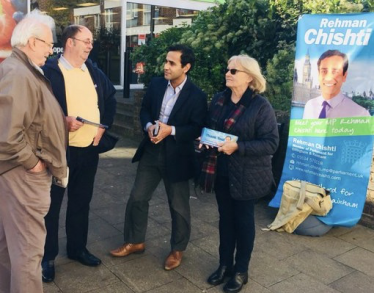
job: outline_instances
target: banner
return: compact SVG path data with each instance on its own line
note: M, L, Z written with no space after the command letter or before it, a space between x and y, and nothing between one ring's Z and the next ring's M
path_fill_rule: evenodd
M319 217L325 224L350 227L359 221L364 208L372 161L374 121L371 116L374 112L374 39L373 35L374 13L356 14L304 15L299 20L298 25L289 139L282 175L277 192L269 205L273 207L279 207L285 180L305 180L330 190L333 204L333 208L326 217Z

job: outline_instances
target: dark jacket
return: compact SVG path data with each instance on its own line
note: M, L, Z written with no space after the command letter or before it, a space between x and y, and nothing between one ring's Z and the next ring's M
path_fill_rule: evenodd
M238 136L238 150L228 157L228 171L231 195L234 199L241 200L256 199L264 196L270 193L273 182L271 159L278 147L279 139L277 124L274 111L269 102L262 96L254 94L248 89L239 102L245 105L247 108L230 130L230 133ZM216 94L211 103L210 111L212 111L213 107L221 95L225 95L225 108L231 97L231 90L227 89L226 91ZM208 120L208 127L213 123ZM222 128L217 130L224 131Z
M110 81L101 70L92 64L91 60L88 59L85 63L89 71L97 92L98 98L98 105L100 113L100 123L110 126L113 124L114 117L116 110L116 100L114 96L116 92L115 88ZM53 90L53 92L59 103L65 115L68 116L66 98L65 85L63 75L58 65L58 57L47 60L46 64L42 68L46 77L50 80Z
M186 181L194 176L194 140L199 137L206 118L207 110L207 102L206 95L195 85L188 78L172 110L167 124L175 127L176 133L175 137L171 135L162 140L165 145L166 157L166 170L168 178L173 182ZM140 115L142 129L144 129L148 122L154 123L159 117L163 99L167 87L168 81L163 78L153 78L143 99ZM139 161L144 151L146 145L153 147L148 135L145 131L145 136L140 144L132 162Z

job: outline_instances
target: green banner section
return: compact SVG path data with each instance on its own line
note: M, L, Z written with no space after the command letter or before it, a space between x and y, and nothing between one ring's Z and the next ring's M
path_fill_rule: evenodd
M304 136L317 137L324 136L328 137L341 136L351 136L374 135L374 117L348 117L344 118L316 119L290 119L290 136Z

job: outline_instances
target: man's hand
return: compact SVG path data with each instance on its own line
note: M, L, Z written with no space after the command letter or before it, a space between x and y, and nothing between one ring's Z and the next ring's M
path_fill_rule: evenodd
M156 144L157 144L162 141L165 137L169 136L172 132L172 127L169 125L165 124L161 122L159 122L159 129L158 134L157 136L153 136L151 137L151 141ZM149 128L151 128L150 126Z
M148 134L151 141L152 139L154 136L153 137L154 130L156 126L157 125L153 124L149 126L147 132L148 130Z
M41 172L45 170L47 168L45 163L41 160L39 159L38 163L32 168L27 170L28 172L35 173Z
M85 124L79 121L75 119L77 118L73 116L66 116L66 119L68 127L68 131L70 132L74 132L78 130L78 129L84 125Z
M94 138L93 142L93 146L97 146L105 131L105 129L100 127L100 129L99 127L96 135Z

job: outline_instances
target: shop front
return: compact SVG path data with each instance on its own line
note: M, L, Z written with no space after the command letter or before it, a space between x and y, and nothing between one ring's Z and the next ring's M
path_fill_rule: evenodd
M94 47L90 55L91 59L103 70L118 89L126 88L130 84L130 88L140 88L144 85L140 84L141 76L144 72L144 62L131 63L131 53L136 47L144 45L153 38L157 38L160 33L169 28L190 25L199 11L204 10L223 1L213 0L198 1L190 0L136 0L132 2L125 0L83 0L79 1L61 0L0 0L0 16L6 20L7 28L0 37L0 58L5 58L11 53L10 40L11 32L17 22L28 12L37 13L44 13L54 18L56 27L54 53L58 54L62 52L60 37L64 28L71 24L79 24L87 26L94 33Z

